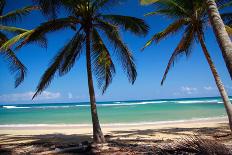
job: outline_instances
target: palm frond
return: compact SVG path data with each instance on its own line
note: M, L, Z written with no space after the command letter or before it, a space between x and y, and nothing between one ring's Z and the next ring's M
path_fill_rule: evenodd
M10 49L6 50L0 50L0 54L4 56L4 57L7 61L5 62L8 62L10 71L14 74L15 74L15 87L16 87L23 81L25 76L26 76L26 72L27 70L26 68L20 61L16 56L14 52ZM8 41L8 40L7 36L0 32L0 47L3 43L4 45L4 42Z
M109 9L113 6L117 4L119 4L127 0L95 0L92 5L93 5L93 9L96 10L105 9Z
M144 21L144 20L134 17L119 15L103 15L102 17L106 20L113 23L114 24L119 25L117 26L121 26L126 30L128 30L135 34L140 35L146 35L148 33L149 27Z
M156 10L145 14L144 16L149 16L158 15L162 15L168 17L172 19L173 17L174 19L178 18L178 16L186 17L186 14L185 14L181 11L179 9L166 7L162 8L164 7L159 8L159 6L157 10L156 8Z
M80 33L77 33L71 41L69 42L69 46L68 46L65 48L66 52L64 56L63 57L62 63L60 64L59 71L59 75L62 76L66 74L66 73L70 71L70 69L74 66L75 62L79 57L81 53L82 49L85 39L84 35Z
M183 18L183 19L178 20L171 24L164 30L154 35L145 45L142 49L143 50L147 47L151 45L152 42L156 41L158 43L160 40L165 38L169 36L170 35L174 34L180 30L183 26L188 23L188 19Z
M54 76L56 72L59 68L59 67L64 55L65 55L65 50L63 50L59 52L55 57L52 63L48 69L46 70L41 79L38 86L37 87L36 92L33 96L32 99L33 99L49 86L49 85L54 77Z
M25 32L28 31L28 30L20 28L10 26L6 26L0 25L0 30L3 31L10 32L16 34L20 34Z
M58 14L59 14L59 10L62 5L62 0L33 0L36 5L40 6L43 14L48 17L53 19L57 18Z
M73 63L71 62L75 60L72 60L65 65L67 60L66 59L70 52L74 52L74 53L79 50L75 49L74 51L74 48L79 46L80 42L78 42L79 38L82 38L82 35L78 34L76 34L60 51L54 58L51 63L51 64L47 70L46 70L41 79L38 86L37 87L36 92L33 96L34 99L37 95L38 95L44 90L48 87L54 77L56 72L59 71L61 75L64 75L71 67Z
M33 34L33 30L29 30L25 32L18 35L17 35L11 39L2 44L2 47L1 45L0 50L4 50L7 51L8 50L14 45L21 40L25 38L31 34L32 32Z
M194 40L195 31L193 27L191 26L189 26L186 31L184 35L179 43L177 47L173 53L170 59L169 60L168 64L165 70L165 72L162 79L161 84L162 86L164 82L171 67L172 66L173 66L176 59L180 56L184 54L188 55L186 56L190 55L191 51L191 48L193 44Z
M118 30L116 26L111 24L107 22L102 21L98 21L98 27L105 33L107 37L114 46L115 48L115 52L118 57L118 60L121 61L123 69L127 74L127 76L129 80L132 84L135 82L137 75L136 67L134 61L134 59L131 52L130 52L128 48L123 42L120 37Z
M150 12L145 14L144 16L149 16L158 15L161 14L159 15L166 14L168 12L170 12L166 9L162 10L161 10Z
M34 3L40 7L43 14L50 19L56 19L58 16L60 12L60 10L64 9L63 11L73 12L71 11L79 4L85 1L83 0L32 0Z
M177 10L181 10L179 11L186 15L188 15L188 12L184 6L183 8L184 4L183 6L184 2L183 4L180 0L168 0L166 3L166 4L169 3L172 5L169 5L177 9ZM189 3L188 1L187 3Z
M53 20L43 23L35 29L33 31L30 35L27 36L17 48L20 48L29 43L34 42L41 38L45 37L45 35L51 32L52 32L64 29L70 28L73 24L73 23L78 22L75 19L71 18L59 18L61 19L57 19Z
M27 69L26 68L16 56L14 52L12 50L8 49L7 51L1 51L0 54L2 54L4 56L8 63L10 67L9 68L12 73L15 74L15 87L17 87L21 84L24 79L25 78Z
M164 9L160 9L149 13L147 13L143 16L150 16L157 15L161 15L168 18L176 20L176 18L177 20L179 16L182 16L183 18L186 17L183 13L175 9L165 8Z
M112 81L113 77L115 73L115 68L113 62L112 62L110 54L108 50L96 29L94 29L92 33L92 39L93 39L92 43L92 47L93 51L91 57L93 61L92 62L94 72L98 82L99 87L102 89L102 93L104 93Z
M14 22L13 23L17 21L21 21L23 16L25 16L29 14L32 10L35 10L40 9L38 7L34 6L27 6L29 7L24 7L24 8L12 11L4 15L1 15L0 18L0 23L6 24L10 23Z
M140 0L140 4L143 5L147 5L155 3L159 1L160 0Z
M189 13L191 10L191 1L189 2L190 1L180 0L161 0L156 3L155 2L156 9L157 7L156 11L165 16L171 18L186 17L190 15Z

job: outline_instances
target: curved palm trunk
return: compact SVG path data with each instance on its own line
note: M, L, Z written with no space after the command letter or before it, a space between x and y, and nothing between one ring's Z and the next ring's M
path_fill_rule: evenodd
M200 42L202 48L205 56L209 65L215 80L217 86L221 96L223 100L224 105L228 116L229 121L229 125L232 132L232 105L230 101L226 91L221 80L219 76L212 60L207 49L203 39L203 37L198 31L198 38Z
M102 133L98 117L96 104L95 95L94 89L92 76L91 63L90 46L90 35L89 31L86 31L86 57L87 67L88 83L90 99L91 109L92 120L93 128L93 142L96 143L104 143L105 141L103 133Z
M216 5L215 0L206 0L206 2L208 9L208 15L210 19L210 21L214 31L214 33L217 39L217 41L222 52L223 57L225 61L227 68L230 74L231 79L232 77L232 43L227 32L225 28L225 26L222 20Z

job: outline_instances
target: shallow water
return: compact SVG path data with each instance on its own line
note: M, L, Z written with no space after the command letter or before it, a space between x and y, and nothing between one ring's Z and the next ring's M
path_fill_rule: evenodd
M212 118L219 117L225 117L226 115L224 107L220 98L191 98L189 99L159 100L139 101L128 101L106 102L101 102L97 103L99 116L101 123L107 124L116 123L142 123L162 121L162 122L169 121L177 121L184 120ZM57 103L55 104L35 104L1 105L0 108L0 125L13 124L91 124L90 110L89 103Z

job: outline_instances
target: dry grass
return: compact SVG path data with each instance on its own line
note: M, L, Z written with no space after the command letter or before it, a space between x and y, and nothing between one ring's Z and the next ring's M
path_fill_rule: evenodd
M159 155L160 154L186 154L205 155L232 155L232 150L227 147L227 146L212 139L208 139L203 137L197 136L189 136L186 138L184 138L180 140L175 144L171 145L167 145L161 148Z

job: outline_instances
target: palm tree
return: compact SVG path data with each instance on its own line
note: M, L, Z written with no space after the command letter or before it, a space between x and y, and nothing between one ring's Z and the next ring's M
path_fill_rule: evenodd
M213 28L214 32L215 35L220 48L227 67L229 73L231 78L232 78L232 43L228 35L228 32L231 36L232 32L232 28L225 25L224 24L221 18L220 14L218 10L217 3L220 7L223 6L231 6L232 4L231 0L205 0L207 1L202 1L202 3L206 3L206 8L203 8L208 10L208 15L210 19L210 22ZM140 2L143 6L144 5L155 3L163 0L140 0ZM230 20L231 18L231 13L230 15ZM167 0L165 1L169 1L171 0Z
M38 9L35 7L31 6L9 12L7 14L3 14L4 9L6 4L5 0L1 0L0 3L0 45L1 49L0 50L0 54L6 59L10 66L9 68L12 73L16 73L15 79L15 87L16 87L23 81L26 74L26 67L22 64L13 51L9 48L6 50L3 48L2 47L5 43L9 41L8 35L9 33L17 36L18 37L24 35L28 33L28 30L10 26L7 24L14 23L21 20L23 16L27 15L33 10Z
M208 15L210 19L210 22L213 28L214 32L215 35L220 48L224 59L227 67L230 74L231 80L232 78L232 43L227 32L224 24L222 19L221 18L216 2L213 0L206 0L207 7L208 11ZM231 0L229 3L232 4ZM218 0L219 2L221 1L219 0ZM226 0L222 0L224 1Z
M193 45L195 40L199 41L206 59L209 65L215 80L217 86L223 100L226 111L228 116L230 128L232 131L232 106L226 91L218 74L208 51L205 44L204 37L204 31L207 26L208 19L207 17L207 13L205 8L208 7L200 0L187 0L189 1L183 0L166 0L157 2L157 10L147 15L152 15L159 14L173 19L173 21L167 28L160 32L154 35L147 43L144 48L150 45L154 41L158 42L167 37L178 32L183 29L184 31L182 38L173 53L169 61L162 80L160 85L164 85L163 84L169 71L171 67L179 56L184 55L189 56L192 52L191 48Z
M122 28L137 35L145 35L148 31L148 27L143 20L134 17L119 15L107 14L103 14L104 7L110 7L112 0L83 0L57 1L37 0L37 2L42 8L46 15L51 15L52 20L43 23L31 32L29 36L25 37L21 44L16 47L19 48L44 36L49 32L70 28L73 30L74 35L70 41L66 44L64 46L53 59L51 64L43 75L35 93L33 97L35 97L48 87L54 76L57 72L61 76L65 75L74 65L82 53L86 55L86 63L88 82L89 93L91 108L93 131L93 141L96 143L103 143L105 140L100 125L98 117L96 103L92 74L92 70L95 75L99 86L102 90L103 94L111 82L115 72L114 64L109 50L102 37L104 35L107 40L114 46L114 54L116 55L128 77L129 81L133 84L136 79L137 74L133 56L131 52L121 39L119 29ZM67 17L61 18L57 18L57 8L63 7L69 10ZM85 46L85 54L83 51Z

